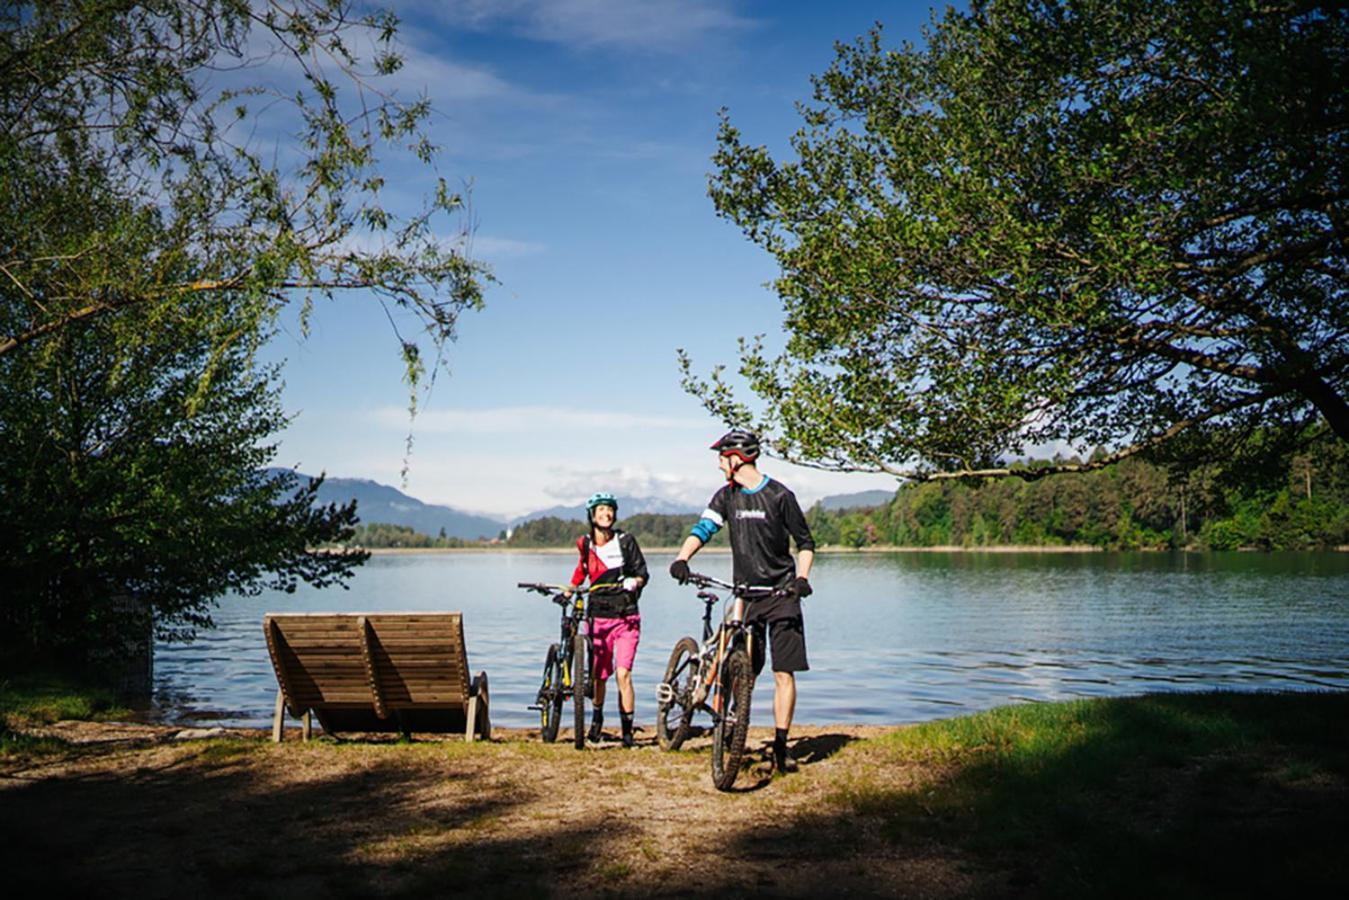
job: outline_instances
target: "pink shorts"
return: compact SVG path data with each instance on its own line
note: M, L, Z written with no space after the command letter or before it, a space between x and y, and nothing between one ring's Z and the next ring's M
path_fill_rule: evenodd
M591 626L591 636L593 651L593 677L602 681L609 678L617 667L632 670L640 634L641 614L635 614L618 618L593 618Z

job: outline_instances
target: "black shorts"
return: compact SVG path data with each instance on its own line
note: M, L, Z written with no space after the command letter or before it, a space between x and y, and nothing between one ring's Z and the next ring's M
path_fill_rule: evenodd
M761 673L765 662L765 647L771 645L773 672L796 672L809 670L806 652L803 618L798 616L774 619L767 622L749 623L753 633L753 665L756 678Z

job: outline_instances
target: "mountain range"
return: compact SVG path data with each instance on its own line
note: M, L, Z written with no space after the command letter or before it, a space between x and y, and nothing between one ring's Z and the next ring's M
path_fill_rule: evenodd
M888 504L895 496L896 490L869 490L860 492L847 494L826 496L818 502L825 508L831 510L863 508L871 508Z
M344 504L355 498L360 522L402 525L435 537L443 528L445 536L466 539L491 538L524 522L549 516L578 521L585 520L584 504L554 506L509 519L500 519L464 511L446 505L428 504L407 495L393 487L366 479L328 477L319 488L317 500L323 504ZM701 509L660 498L619 496L618 500L621 517L643 513L682 515L696 515ZM825 497L820 502L828 509L876 506L889 501L894 492L867 491L858 493ZM305 479L311 477L295 471L296 476ZM277 473L290 471L273 469Z

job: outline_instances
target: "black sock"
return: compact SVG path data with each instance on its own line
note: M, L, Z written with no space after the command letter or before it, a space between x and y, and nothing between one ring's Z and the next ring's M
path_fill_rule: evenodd
M778 728L775 729L774 748L775 755L780 756L784 756L786 752L786 745L788 733L788 729Z
M634 714L631 712L626 712L620 711L620 717L624 731L631 731L633 724L633 720Z
M604 719L603 709L598 707L593 710L593 717L592 722L595 724L602 724Z

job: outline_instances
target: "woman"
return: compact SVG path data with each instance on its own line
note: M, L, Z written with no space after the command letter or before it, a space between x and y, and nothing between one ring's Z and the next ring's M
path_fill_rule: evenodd
M579 587L588 577L592 587L613 585L613 590L599 590L590 594L591 630L590 634L593 650L593 720L587 739L595 743L602 739L603 711L607 682L611 674L617 675L623 747L633 747L633 722L634 694L631 673L640 633L639 597L649 575L645 561L635 537L614 527L618 505L612 493L595 493L588 501L586 507L590 531L576 541L580 557L570 584Z

